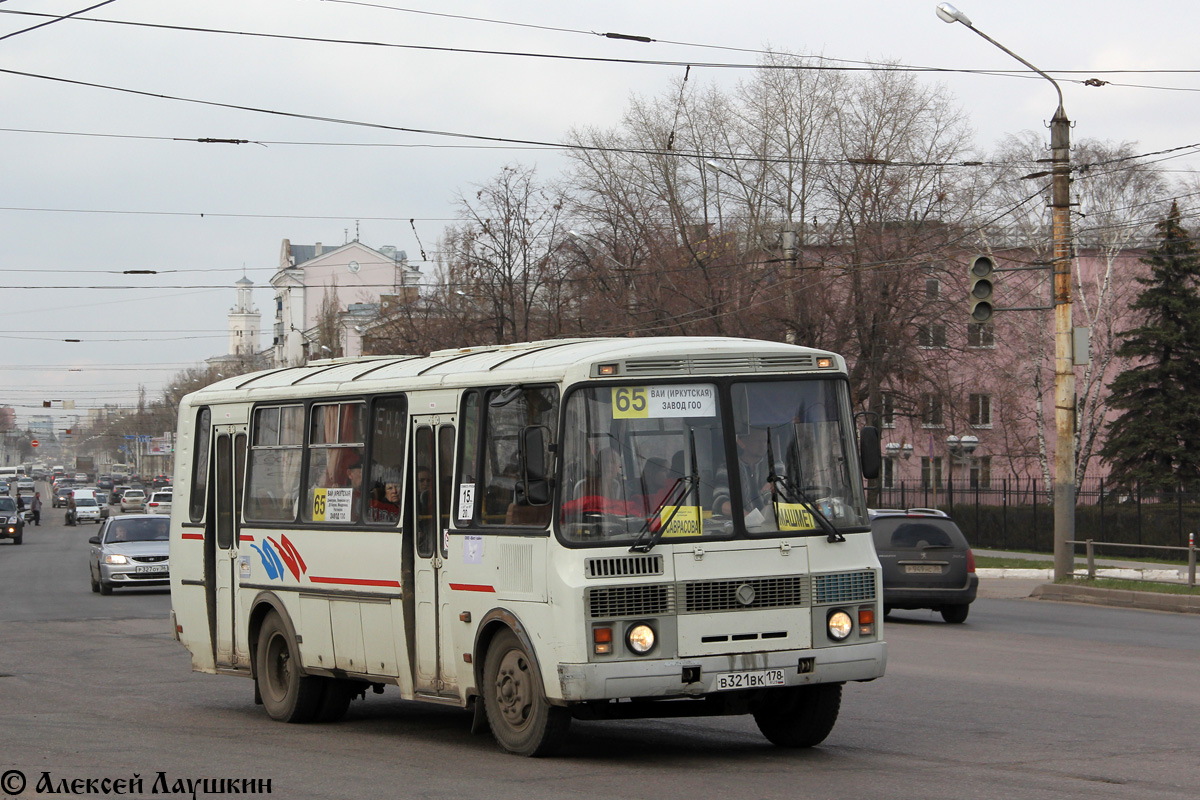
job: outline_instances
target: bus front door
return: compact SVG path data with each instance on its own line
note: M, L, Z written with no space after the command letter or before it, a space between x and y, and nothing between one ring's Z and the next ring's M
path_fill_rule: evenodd
M215 489L209 500L215 506L209 509L209 519L215 520L215 567L211 579L215 584L215 661L218 666L245 668L249 666L248 653L240 652L237 641L237 574L239 558L239 529L241 505L241 490L247 437L244 428L239 430L232 427L220 426L216 429L215 468L211 473Z
M445 415L413 416L413 459L409 473L408 495L413 512L414 530L414 571L415 619L414 690L419 694L457 697L456 665L443 628L446 614L445 605L449 597L444 569L447 554L445 537L449 527L451 481L454 447L454 417Z

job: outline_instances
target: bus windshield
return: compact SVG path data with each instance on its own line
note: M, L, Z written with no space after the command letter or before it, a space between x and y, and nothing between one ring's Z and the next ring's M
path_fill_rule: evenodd
M854 442L844 381L810 379L735 383L725 388L709 383L610 386L578 389L568 399L562 446L563 467L559 526L564 542L605 546L645 542L646 536L665 541L743 536L815 535L827 533L814 514L823 514L836 529L863 527L867 520L862 490L847 451ZM724 408L731 408L732 428L726 426ZM732 450L738 459L731 467L726 454Z

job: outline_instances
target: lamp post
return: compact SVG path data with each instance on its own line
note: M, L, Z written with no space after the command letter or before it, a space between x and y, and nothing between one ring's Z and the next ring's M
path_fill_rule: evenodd
M715 161L705 160L704 165L715 172L730 178L745 188L777 204L786 217L786 221L781 233L781 247L786 268L786 304L785 341L790 344L797 344L798 337L797 317L800 312L797 303L797 292L796 283L799 272L798 264L799 258L799 249L797 245L797 232L792 219L791 209L783 202L748 184L735 174L729 171Z
M938 17L948 23L961 23L980 36L1050 82L1058 94L1058 105L1051 122L1052 172L1053 303L1055 318L1055 416L1056 427L1054 498L1054 570L1056 579L1063 579L1073 572L1073 549L1068 543L1074 539L1075 519L1075 455L1076 411L1070 263L1069 175L1070 124L1064 109L1061 89L1053 78L976 28L968 18L949 3L940 3L936 9Z

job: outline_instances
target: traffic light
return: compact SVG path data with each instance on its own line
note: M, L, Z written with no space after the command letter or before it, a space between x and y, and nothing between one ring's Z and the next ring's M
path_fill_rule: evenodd
M990 320L994 312L993 299L993 275L995 268L995 263L991 257L984 255L979 255L972 259L969 266L969 292L970 314L971 321L977 323L983 323Z

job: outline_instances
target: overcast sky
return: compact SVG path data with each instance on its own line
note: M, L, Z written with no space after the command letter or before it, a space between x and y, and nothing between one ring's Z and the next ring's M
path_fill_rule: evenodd
M506 163L536 164L541 178L553 177L563 166L562 155L453 138L298 118L264 111L508 139L556 142L573 126L614 127L632 94L659 95L684 72L682 67L531 58L165 29L157 25L427 47L683 62L755 63L764 46L852 62L884 60L954 70L1013 70L1021 66L966 28L939 21L933 0L743 2L615 0L605 2L418 0L117 0L73 18L15 35L48 19L15 12L65 15L95 5L100 0L0 0L0 275L1 405L13 405L20 425L47 400L75 399L78 409L135 401L139 383L154 396L176 372L227 351L227 315L242 271L255 282L266 344L273 312L269 285L283 240L338 246L356 235L368 246L395 245L426 270L410 218L427 252L454 217L454 195L490 180ZM1076 138L1134 142L1141 153L1200 142L1200 85L1193 37L1200 28L1200 6L1176 2L965 0L957 5L983 31L1060 80ZM1043 128L1057 104L1052 86L1041 79L950 72L922 74L921 80L946 86L972 121L978 148L987 152L1006 134ZM731 85L748 74L743 69L693 68L688 83ZM1187 154L1163 164L1181 178L1196 165ZM613 40L592 34L609 32L651 37L652 43ZM200 138L251 140L252 144L197 143ZM1081 84L1091 76L1115 84L1097 88ZM122 275L130 270L159 270L159 276Z

